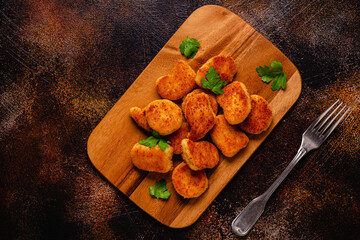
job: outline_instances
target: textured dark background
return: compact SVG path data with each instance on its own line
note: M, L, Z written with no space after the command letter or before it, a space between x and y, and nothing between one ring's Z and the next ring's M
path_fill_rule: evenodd
M353 106L353 112L322 147L306 156L293 171L270 200L264 213L247 238L252 239L358 239L360 235L360 165L359 161L360 43L360 4L358 0L331 1L304 0L204 1L125 1L105 0L95 1L68 0L62 1L21 0L15 1L1 1L0 18L0 239L236 239L230 228L231 221L250 200L263 192L291 160L300 144L301 134L308 124L338 97ZM239 15L277 46L298 68L302 76L303 86L300 98L267 139L199 219L196 223L186 229L171 229L160 224L141 210L102 177L91 164L86 153L86 144L89 134L179 27L194 10L205 4L221 5Z

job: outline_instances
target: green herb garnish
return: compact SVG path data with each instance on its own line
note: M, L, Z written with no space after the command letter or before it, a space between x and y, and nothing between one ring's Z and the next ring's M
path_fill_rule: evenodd
M220 75L216 73L215 67L211 66L206 74L206 79L201 79L202 86L204 89L208 89L214 93L218 95L223 94L224 92L222 89L226 84L228 82L220 80Z
M151 136L146 139L139 141L139 144L147 146L150 148L155 147L158 143L158 145L162 151L165 151L166 148L169 147L170 141L165 140L159 133L153 130L152 132L152 136Z
M150 195L156 197L157 199L161 198L162 199L167 199L170 197L171 193L167 190L168 188L166 181L163 179L155 183L155 186L149 186L149 191Z
M259 76L262 77L262 81L266 83L268 83L272 81L273 80L271 87L273 91L279 90L282 88L284 91L287 81L287 77L285 73L283 72L283 68L281 62L273 61L272 60L271 64L271 68L267 65L257 67L256 70L257 71Z
M185 40L183 40L179 47L182 54L188 58L194 58L194 57L196 54L200 45L199 41L196 39L187 37Z

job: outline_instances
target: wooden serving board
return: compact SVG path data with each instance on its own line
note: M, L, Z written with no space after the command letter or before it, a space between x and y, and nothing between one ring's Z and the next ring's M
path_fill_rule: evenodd
M194 11L134 82L93 131L88 140L87 148L89 157L94 166L115 186L143 210L162 223L173 228L183 228L194 223L265 139L295 102L301 93L301 76L292 62L268 40L238 16L226 9L218 6L208 5ZM250 140L249 145L232 158L221 157L219 165L213 169L206 171L209 179L209 189L197 199L185 199L178 195L173 188L171 181L171 172L166 174L150 173L139 170L132 165L129 152L135 143L147 137L146 133L136 126L130 117L129 110L132 106L144 107L153 100L161 98L156 92L155 83L156 79L169 73L178 61L182 59L188 61L195 71L210 58L216 55L229 55L234 58L238 68L234 81L242 81L247 87L250 94L257 94L262 96L269 102L274 114L274 119L268 131L256 136L249 136ZM285 91L272 91L269 84L262 83L261 79L257 74L256 67L265 64L269 65L272 60L280 61L288 78L288 82ZM163 178L168 182L169 190L173 195L166 201L153 199L148 192L149 186ZM201 45L197 54L194 59L187 59L179 53L179 45L187 36L198 39ZM181 162L181 157L174 155L174 166Z

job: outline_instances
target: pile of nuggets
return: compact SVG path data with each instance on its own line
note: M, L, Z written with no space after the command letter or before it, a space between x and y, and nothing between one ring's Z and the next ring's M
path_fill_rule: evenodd
M213 168L220 162L219 151L226 157L231 157L247 146L249 139L246 134L259 134L268 129L272 120L272 111L267 101L261 96L249 94L245 85L238 81L233 81L236 70L236 64L230 56L215 56L210 59L195 72L187 62L182 60L177 63L170 74L159 78L156 82L157 93L163 98L151 102L144 108L134 107L130 108L130 115L137 124L148 132L154 130L171 142L169 147L162 151L158 145L152 148L136 143L131 151L131 158L134 165L141 170L163 173L173 170L172 175L172 182L175 190L185 198L192 198L200 196L208 187L208 179L204 169ZM212 65L222 81L226 81L227 85L223 88L224 94L216 95L202 88L201 80L206 74ZM173 169L173 154L181 154L183 161ZM209 133L210 137L209 141L202 139Z

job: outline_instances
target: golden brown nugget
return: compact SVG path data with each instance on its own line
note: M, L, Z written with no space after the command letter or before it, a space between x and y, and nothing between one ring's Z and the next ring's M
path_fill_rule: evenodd
M246 147L249 141L249 139L244 132L243 132L235 126L228 123L223 115L218 115L216 118L216 122L210 133L211 138L215 145L219 148L223 155L227 157L231 157L238 153L241 149Z
M238 124L244 121L250 112L251 110L251 99L249 95L245 85L239 81L235 81L228 85L223 88L224 93L220 95L217 95L216 99L223 110L225 119L227 120L229 124L234 125Z
M235 62L232 57L228 56L215 56L210 59L204 64L201 66L197 72L195 79L196 83L199 87L202 87L201 79L206 78L206 74L211 66L215 67L216 73L220 75L220 80L225 81L229 83L232 81L237 69Z
M182 105L185 117L190 126L190 132L188 136L189 139L195 141L200 139L204 137L211 129L215 123L215 115L210 105L210 101L208 95L204 93L197 94L193 94L187 97L186 98Z
M148 104L145 111L146 119L151 129L155 130L157 132L161 135L165 136L170 134L174 132L180 128L183 121L183 118L181 109L178 105L171 101L164 99L159 100L155 100Z
M188 63L182 60L178 62L169 75L163 76L157 79L156 83L156 87L157 91L161 97L166 99L173 100L178 100L184 96L194 88L196 87L195 76L197 75Z
M148 132L151 132L151 129L147 122L145 114L145 108L142 109L138 107L133 107L131 108L130 109L130 114L133 120L141 127Z
M217 148L211 143L207 141L194 142L188 139L184 139L181 143L182 149L182 158L191 169L196 171L201 170L207 168L213 168L218 164L219 160L219 153Z
M169 135L167 139L171 142L171 146L173 147L174 154L181 154L182 152L181 141L187 137L190 131L190 127L188 123L187 122L183 122L181 127L177 131L170 135Z
M176 191L179 194L185 198L193 198L198 197L205 192L208 187L208 179L204 170L196 171L191 170L186 163L182 162L174 169L172 175L172 179L173 185Z
M248 133L253 134L259 134L268 129L271 123L273 118L272 111L267 101L262 97L258 95L251 95L251 111L247 118L239 126L242 130Z
M216 100L216 96L215 94L211 92L201 88L197 88L192 91L185 96L184 99L184 101L186 97L192 94L204 93L208 95L209 96L210 104L212 109L215 114L216 115L218 111L218 104ZM183 111L184 113L184 108Z
M173 150L171 146L167 147L163 152L157 144L155 147L150 148L147 146L137 143L133 146L130 155L133 165L142 170L153 172L165 173L170 171L173 167L172 157L173 155Z

